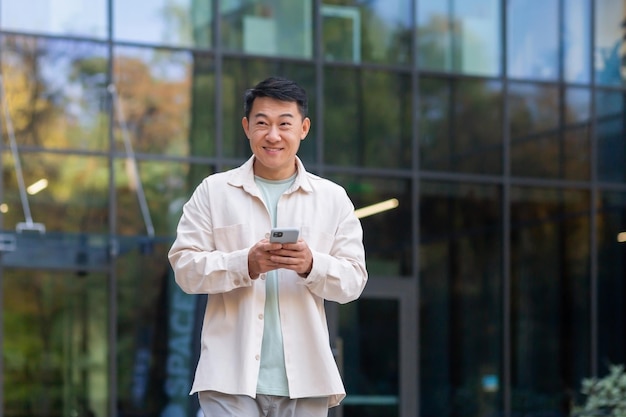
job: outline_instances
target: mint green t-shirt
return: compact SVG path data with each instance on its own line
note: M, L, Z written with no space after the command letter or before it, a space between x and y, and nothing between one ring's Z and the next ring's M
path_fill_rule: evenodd
M257 386L257 393L266 395L289 396L288 384L285 367L283 343L280 320L278 292L277 271L273 270L266 273L266 298L264 312L264 329L262 342L260 371ZM270 212L273 227L276 226L276 219L277 205L281 195L294 183L296 174L285 180L274 181L268 180L255 176L255 181L261 192L265 202Z

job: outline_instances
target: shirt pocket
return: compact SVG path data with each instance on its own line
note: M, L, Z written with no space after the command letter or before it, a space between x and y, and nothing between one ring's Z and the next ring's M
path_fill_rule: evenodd
M217 227L213 229L215 249L218 251L230 252L246 248L249 246L249 239L248 239L250 228L248 224L236 224L227 226Z
M320 253L329 254L332 249L334 241L334 235L323 231L316 230L308 226L304 226L300 228L302 237L307 243L310 248L315 251Z

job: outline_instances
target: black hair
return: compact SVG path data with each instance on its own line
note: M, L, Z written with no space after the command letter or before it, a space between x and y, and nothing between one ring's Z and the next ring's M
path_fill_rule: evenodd
M280 77L270 77L258 83L254 88L246 90L244 94L244 114L248 119L255 99L259 97L268 97L282 101L295 102L303 118L307 116L308 112L308 101L306 91L294 81Z

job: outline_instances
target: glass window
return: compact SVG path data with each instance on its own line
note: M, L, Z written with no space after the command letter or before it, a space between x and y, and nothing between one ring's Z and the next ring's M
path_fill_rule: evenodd
M563 178L563 174L565 154L559 126L559 93L557 87L526 83L512 83L510 87L509 96L510 115L509 128L511 139L511 171L513 175L518 176Z
M399 314L401 308L398 301L393 299L369 299L362 297L358 300L339 306L340 339L338 364L342 369L347 395L342 404L342 417L399 417L399 382L400 366L398 353L400 349Z
M308 114L311 120L311 129L306 139L301 142L298 156L305 162L315 161L316 149L317 123L315 111L316 105L316 84L314 67L309 64L288 63L263 59L225 59L222 79L223 143L223 152L226 157L250 158L251 154L250 146L242 127L244 91L270 76L284 76L295 81L306 90L309 103Z
M115 89L112 96L115 110L115 144L117 152L124 152L130 155L134 153L154 153L181 156L195 152L194 156L204 156L199 151L212 152L210 122L213 113L202 105L213 103L210 93L214 87L204 79L207 64L200 58L196 60L189 52L173 52L147 48L117 47L115 51L114 71L115 81ZM193 136L190 136L190 124L194 125ZM191 79L198 70L198 80ZM192 105L197 111L192 112ZM197 114L202 108L202 115Z
M420 185L420 339L421 399L421 415L428 416L459 415L473 415L478 416L499 415L502 401L502 350L502 265L501 198L498 186L488 185L434 182L426 181Z
M321 13L323 25L323 53L325 60L359 63L364 62L371 62L395 64L409 64L411 59L411 35L412 31L411 0L375 0L366 2L358 1L338 1L326 0L321 7Z
M108 148L108 125L106 113L106 84L107 58L106 45L98 43L27 37L23 36L2 36L2 82L11 120L7 127L12 127L16 142L21 146L41 147L59 149L102 150ZM1 117L4 123L4 110Z
M111 0L113 4L113 35L115 40L174 46L206 48L211 46L212 38L211 27L212 15L212 0L199 1L187 0L151 0L129 1Z
M410 276L413 270L412 266L411 209L411 181L403 179L388 179L377 177L340 175L336 174L327 176L345 188L354 205L361 222L364 232L364 242L368 271L371 276ZM374 209L381 206L380 211Z
M598 250L598 290L597 299L602 301L598 303L598 356L597 361L600 366L599 375L605 375L607 371L606 366L613 364L624 364L626 360L626 285L624 278L626 274L626 193L620 192L602 191L599 196L597 224Z
M155 235L167 236L174 232L178 219L174 213L191 194L196 187L204 178L213 172L212 167L200 164L187 166L176 163L159 160L147 161L136 161L129 158L115 160L117 188L118 218L117 223L120 235L130 235L151 236L153 231Z
M108 403L107 352L108 319L106 276L98 273L60 272L52 270L26 269L4 269L2 282L3 374L3 415L43 417L54 415L106 416Z
M421 170L447 171L483 174L500 174L502 170L502 103L501 84L497 82L474 80L452 80L436 78L420 78L420 122L419 129Z
M621 0L607 0L594 2L596 9L595 13L594 60L595 79L597 84L612 85L626 85L626 64L623 59L626 54L626 45L624 38L626 35L626 4Z
M589 287L590 250L589 217L590 199L587 191L513 187L511 191L511 299L512 399L513 415L547 415L552 414L569 415L569 400L580 388L581 378L588 376L590 349L590 314Z
M508 24L507 43L507 75L514 78L523 78L541 80L555 80L559 78L559 35L558 0L545 0L540 3L536 2L531 5L526 0L511 0L506 2L507 6L507 20Z
M66 35L92 37L101 39L107 37L107 0L77 0L69 1L47 0L30 1L14 0L3 0L0 4L0 25L2 30L32 32L57 35Z
M170 242L156 244L150 252L140 250L140 242L135 239L122 240L121 252L116 264L117 290L117 373L116 378L118 397L117 415L149 416L196 416L198 409L197 396L189 396L200 347L199 337L206 296L184 294L176 284L167 259Z
M240 52L252 55L294 57L299 58L311 58L313 53L313 12L311 0L231 0L220 2L220 10L222 45L225 50Z
M626 95L622 92L603 91L599 90L596 96L596 111L597 123L595 131L597 136L598 178L602 181L606 181L623 183L626 182Z
M2 156L4 194L0 210L3 214L3 223L5 228L16 230L29 223L33 223L40 229L50 232L55 231L70 232L104 233L108 231L108 187L109 171L107 158L82 155L63 155L56 153L18 153L21 169L21 175L12 153L6 151ZM23 179L24 189L20 190L19 177ZM26 216L30 212L31 222Z
M591 39L591 23L589 17L591 13L591 9L590 0L571 0L566 2L562 2L564 9L564 38L563 42L564 54L564 79L569 82L588 83L590 79L591 64L590 63Z
M498 76L501 72L501 41L500 6L501 2L497 0L454 0L450 1L428 0L417 1L418 33L418 65L423 69L439 71L457 72L468 74Z
M591 165L590 125L591 93L589 89L585 88L567 88L565 92L564 125L560 132L562 136L561 155L559 160L562 165L562 178L570 180L581 180L585 181L590 179Z
M588 180L590 176L590 114L591 97L589 89L579 88L570 88L565 91L563 108L559 104L559 90L555 87L543 85L514 83L510 85L510 123L509 127L511 135L511 167L513 175L521 176L575 180Z
M412 163L412 111L411 80L408 75L382 71L330 68L325 71L324 100L324 159L329 164L369 167L410 168Z

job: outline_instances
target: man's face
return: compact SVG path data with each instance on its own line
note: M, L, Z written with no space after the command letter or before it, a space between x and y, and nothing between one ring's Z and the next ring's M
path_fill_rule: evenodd
M242 122L243 128L250 142L251 149L256 158L254 168L255 175L272 180L278 180L287 178L294 174L296 169L295 162L295 157L301 142L307 135L310 128L310 122L309 118L303 118L298 108L297 103L282 101L266 97L255 98L249 117L243 117Z

